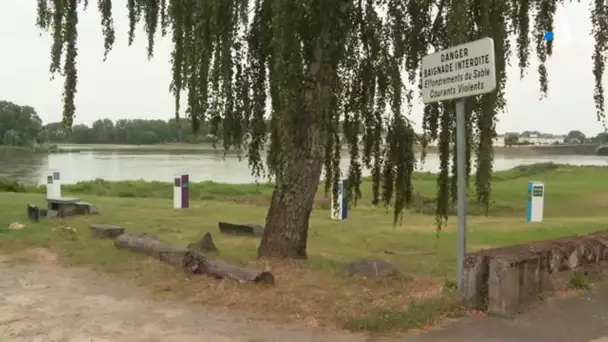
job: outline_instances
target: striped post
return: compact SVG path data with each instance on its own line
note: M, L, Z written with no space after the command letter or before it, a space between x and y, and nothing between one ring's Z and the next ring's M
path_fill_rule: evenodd
M189 175L185 174L183 175L179 175L174 177L173 196L173 205L174 209L184 209L189 208Z
M526 216L526 222L542 222L543 220L544 205L545 187L544 183L533 181L528 182L527 193Z
M61 191L61 180L60 171L58 170L52 170L47 176L46 188L47 192L47 198L59 198L62 196Z
M348 180L343 180L338 183L337 200L337 207L334 207L333 192L332 193L330 204L330 218L333 220L343 220L347 219L348 215Z

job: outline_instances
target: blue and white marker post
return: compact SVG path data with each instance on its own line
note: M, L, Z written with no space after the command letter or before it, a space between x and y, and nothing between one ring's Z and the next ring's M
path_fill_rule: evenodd
M543 222L544 203L545 187L544 183L535 181L528 182L527 191L526 219L527 222Z
M184 209L189 208L189 176L186 174L180 175L174 177L173 205L174 209Z
M333 220L343 220L347 219L348 215L348 180L343 180L338 183L337 200L337 207L334 206L333 192L332 190L330 205L330 218Z
M52 198L61 198L61 179L59 170L51 170L47 176L46 188L47 194L47 199Z

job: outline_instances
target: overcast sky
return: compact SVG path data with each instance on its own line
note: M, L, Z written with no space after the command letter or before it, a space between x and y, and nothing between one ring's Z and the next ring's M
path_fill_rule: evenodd
M170 40L158 41L155 58L150 61L146 59L145 38L141 29L132 48L127 47L127 23L125 1L115 1L115 16L117 36L115 47L106 62L102 62L103 46L99 16L93 1L88 12L81 15L79 26L78 57L79 83L76 97L77 115L75 122L89 124L97 119L146 118L168 119L173 114L173 99L168 90L170 79L169 55L171 50ZM540 95L535 63L531 67L528 76L521 82L517 68L513 67L509 70L507 93L509 108L507 113L502 114L497 128L498 132L537 130L548 133L563 133L573 129L578 129L589 135L603 131L602 125L596 121L593 99L592 51L593 39L590 33L589 10L588 2L572 3L559 10L556 20L554 54L548 65L550 85L548 99L539 102ZM47 34L41 34L35 26L36 12L36 2L32 0L0 0L0 99L35 107L44 122L60 121L61 117L61 97L63 81L60 77L51 82L48 71L51 39ZM421 106L415 106L413 116L414 122L421 123ZM608 81L603 83L608 89Z

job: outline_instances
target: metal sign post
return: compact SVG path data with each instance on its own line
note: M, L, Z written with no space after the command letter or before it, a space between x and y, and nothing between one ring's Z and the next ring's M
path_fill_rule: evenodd
M456 112L456 140L457 169L458 234L458 248L457 261L458 265L457 282L459 291L463 290L464 261L466 255L467 235L466 224L467 202L466 169L466 137L465 98L491 92L496 89L496 76L494 42L492 38L487 37L482 39L455 46L426 56L421 60L422 75L421 79L423 100L425 104L449 100L455 100Z
M467 195L466 172L466 152L467 146L466 137L465 102L464 98L456 101L456 145L457 163L456 167L457 173L457 199L458 231L457 276L457 282L458 290L462 292L464 279L464 260L466 255L467 241Z

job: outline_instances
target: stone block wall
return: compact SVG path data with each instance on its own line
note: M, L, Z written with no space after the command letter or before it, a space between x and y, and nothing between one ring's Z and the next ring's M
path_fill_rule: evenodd
M512 316L538 300L541 294L567 288L573 276L581 274L591 281L596 281L608 274L608 230L581 236L576 236L484 250L468 254L465 260L464 285L464 296L478 308L500 316Z

